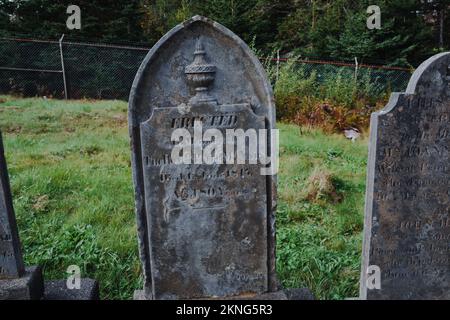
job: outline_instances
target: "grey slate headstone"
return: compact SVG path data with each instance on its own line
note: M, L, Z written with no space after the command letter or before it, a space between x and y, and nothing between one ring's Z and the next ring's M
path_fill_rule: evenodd
M6 279L19 278L24 274L25 270L21 251L21 247L19 239L17 226L12 201L12 197L10 189L9 179L3 145L2 136L0 131L0 279Z
M365 299L450 299L450 117L450 53L443 53L432 57L421 65L414 73L405 93L394 93L385 109L372 115L367 184L364 240L360 298ZM367 271L369 266L379 266L381 278L381 287L377 289L373 271L368 275Z
M263 68L246 44L229 30L217 23L198 15L171 30L151 50L143 62L135 78L129 101L129 127L131 139L133 172L140 254L145 276L144 293L146 299L204 298L238 296L242 294L259 294L276 291L274 214L276 209L276 176L261 176L258 165L208 165L202 164L174 165L169 156L173 145L170 140L173 129L179 127L193 130L189 119L202 119L204 128L215 128L223 132L229 128L254 129L275 127L275 111L272 90ZM205 80L203 87L196 85L196 76Z

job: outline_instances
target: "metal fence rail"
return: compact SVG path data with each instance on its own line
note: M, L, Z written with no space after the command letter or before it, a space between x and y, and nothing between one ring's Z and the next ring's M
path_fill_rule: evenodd
M0 93L7 94L16 94L26 96L45 96L59 98L73 98L116 99L127 100L131 86L138 68L150 48L118 45L64 41L62 37L59 41L16 38L0 38ZM396 67L365 65L360 65L342 62L303 59L296 62L310 72L316 72L319 78L340 70L357 68L370 70L370 75L374 80L381 90L402 91L406 88L412 70ZM287 60L282 58L269 59L278 66Z

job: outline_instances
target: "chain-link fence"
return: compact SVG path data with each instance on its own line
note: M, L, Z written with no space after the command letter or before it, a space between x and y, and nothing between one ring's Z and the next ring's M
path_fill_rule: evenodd
M412 74L414 70L406 68L391 66L361 64L356 60L354 63L306 59L270 58L272 59L262 59L266 68L270 70L270 74L275 84L278 79L278 74L283 68L283 63L287 63L291 61L295 67L288 70L292 71L296 71L301 73L305 79L309 78L313 73L319 85L328 82L336 85L337 77L341 77L345 81L356 81L361 85L370 85L372 91L378 95L388 92L400 92L405 90Z
M43 96L76 99L82 98L105 99L118 99L127 100L132 83L138 68L150 48L76 42L43 40L8 38L0 38L0 93L7 94L16 94L26 96ZM391 91L404 91L411 75L411 70L403 68L380 66L361 65L337 62L310 60L300 60L295 62L303 65L308 72L315 72L319 79L325 78L330 74L336 74L343 70L354 72L370 71L370 77L380 90ZM271 59L270 63L276 67L286 62L286 59Z

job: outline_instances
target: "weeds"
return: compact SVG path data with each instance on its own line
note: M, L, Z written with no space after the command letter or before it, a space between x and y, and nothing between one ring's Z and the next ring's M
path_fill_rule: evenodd
M351 68L347 69L341 68L337 69L331 66L324 66L319 69L313 69L310 64L299 64L292 59L280 67L278 79L275 84L275 93L277 108L277 117L281 120L304 126L309 125L322 128L325 132L335 132L352 126L362 130L367 128L370 114L386 102L387 94L377 84L377 78L373 77L370 71L363 69L357 74Z

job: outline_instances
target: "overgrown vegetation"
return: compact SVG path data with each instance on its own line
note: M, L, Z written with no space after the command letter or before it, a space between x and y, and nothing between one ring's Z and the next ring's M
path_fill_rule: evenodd
M0 127L3 133L21 239L23 244L26 263L44 265L46 279L65 278L68 265L76 264L82 267L83 275L100 280L102 299L130 299L134 290L141 287L135 220L126 114L127 104L116 101L64 101L41 99L22 99L0 96ZM281 151L279 182L279 200L277 220L277 258L279 278L286 287L309 286L319 299L341 299L357 295L360 259L365 168L366 164L366 141L360 139L353 144L339 135L325 135L321 131L280 123Z
M388 96L385 84L381 85L377 76L367 69L338 68L333 66L327 65L320 68L313 68L308 64L297 64L294 59L281 66L278 72L278 79L275 83L275 93L277 109L277 117L281 120L304 126L320 127L327 132L340 131L344 129L353 127L362 131L367 128L371 113L384 105ZM275 73L273 66L266 66L273 79Z

